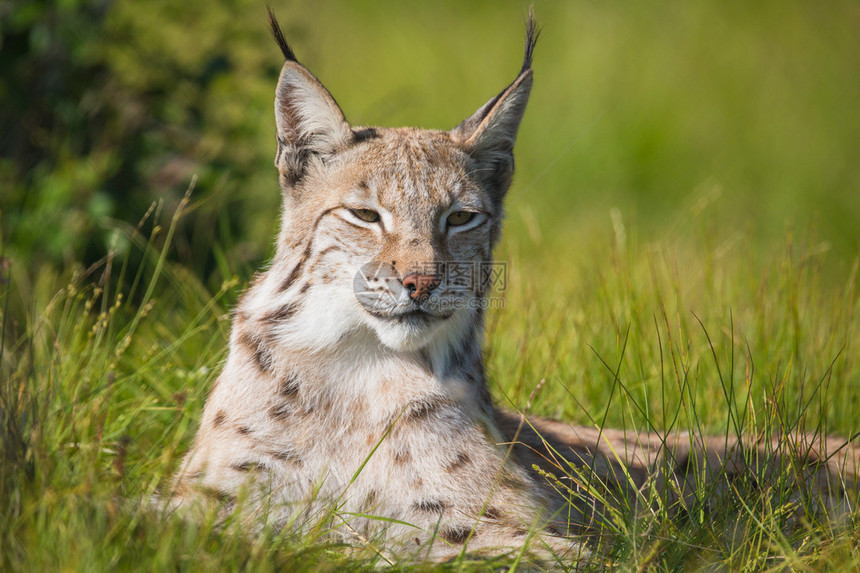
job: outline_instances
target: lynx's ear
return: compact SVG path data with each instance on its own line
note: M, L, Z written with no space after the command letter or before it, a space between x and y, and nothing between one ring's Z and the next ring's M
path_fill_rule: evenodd
M531 66L533 51L539 35L533 13L530 9L527 25L525 53L522 68L517 78L503 91L484 105L475 113L450 132L452 139L466 148L477 162L481 171L487 174L488 182L498 189L503 194L509 186L514 167L513 150L518 128L524 113L533 82Z
M314 75L298 62L281 29L270 7L267 7L272 33L286 60L281 72L275 95L275 112L278 146L275 163L281 175L282 184L292 187L301 179L311 158L331 154L343 143L349 140L352 133L343 113L333 97Z

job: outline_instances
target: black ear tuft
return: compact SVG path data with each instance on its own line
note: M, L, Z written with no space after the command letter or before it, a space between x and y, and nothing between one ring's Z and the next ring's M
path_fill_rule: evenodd
M538 40L540 33L534 14L534 8L532 4L529 8L529 10L526 27L526 43L523 63L520 74L530 69L532 62L534 49Z
M268 3L266 7L273 37L284 56L285 60L290 61L297 62L297 59L292 49L286 40L283 32L271 7Z
M514 169L513 150L518 129L524 113L533 82L532 59L539 32L532 8L530 8L526 25L526 43L521 71L512 83L449 133L454 142L464 146L476 164L476 173L483 172L482 178L494 189L499 200L503 197L509 187Z
M276 89L274 106L278 147L275 163L281 175L282 186L285 190L296 187L312 161L336 152L340 146L349 140L353 135L341 109L328 91L311 72L297 61L270 6L266 6L273 36L285 58Z

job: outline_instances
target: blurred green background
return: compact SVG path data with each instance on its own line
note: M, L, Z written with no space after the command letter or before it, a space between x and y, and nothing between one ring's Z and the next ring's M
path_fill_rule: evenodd
M860 234L860 5L855 2L607 2L537 2L534 7L543 29L535 63L536 84L517 146L518 174L509 200L508 242L539 257L552 248L554 264L576 254L579 243L597 228L607 228L612 207L646 236L707 209L706 227L718 238L743 228L752 248L783 240L788 227L815 225L819 237L846 260L857 255ZM100 259L114 239L119 252L125 247L122 233L112 240L115 229L137 224L153 201L163 200L168 214L196 174L195 209L184 220L171 255L214 286L233 273L246 277L267 255L277 218L279 191L271 162L274 150L272 96L281 58L266 29L264 3L254 0L190 3L161 0L117 1L0 2L0 201L4 254L32 273ZM298 55L332 91L353 124L454 126L513 79L520 63L525 2L336 2L316 0L273 4Z
M509 262L504 308L489 313L485 352L492 393L498 403L593 426L777 435L813 429L856 437L860 404L860 289L860 3L851 1L537 2L534 10L543 28L534 63L535 85L516 148L517 172L508 200L508 221L497 258ZM202 405L226 355L231 306L249 277L270 255L281 203L274 157L273 94L282 58L269 34L263 1L179 2L175 0L0 0L0 499L0 568L28 570L81 569L181 570L222 562L222 569L254 569L239 538L218 542L179 523L139 526L138 516L123 516L118 504L165 487L193 436ZM527 1L272 2L298 56L334 94L353 124L452 128L509 83L520 69ZM785 539L781 531L795 501L773 510L766 495L759 516L746 507L750 499L741 489L724 519L680 520L669 530L658 513L613 550L619 562L652 566L659 551L665 569L780 567L772 552L796 558L801 538L812 570L858 567L856 521L810 534L805 525ZM329 548L312 536L293 546L272 545L251 560L263 564L272 550L283 563L259 570L314 569L305 547ZM738 535L734 518L747 514L760 525ZM174 228L176 210L193 179L193 194Z

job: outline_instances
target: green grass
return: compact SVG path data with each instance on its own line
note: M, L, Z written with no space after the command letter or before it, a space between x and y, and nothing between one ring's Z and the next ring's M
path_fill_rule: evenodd
M681 232L640 245L618 219L590 240L587 254L558 273L513 257L504 308L491 316L487 349L494 394L500 402L522 407L531 400L533 412L585 424L647 430L680 427L704 433L815 431L850 435L857 432L856 405L860 396L855 341L860 328L855 287L856 263L841 282L825 280L821 270L827 255L815 241L798 240L767 256L750 256L742 248L712 245ZM166 485L194 432L206 393L224 357L229 324L227 309L238 293L235 281L213 294L139 234L128 238L147 253L137 288L145 293L136 306L128 303L136 294L104 292L108 274L134 272L112 258L35 302L19 289L14 268L2 292L2 306L28 301L32 309L26 324L6 325L3 356L2 445L0 539L5 570L203 569L306 570L363 569L379 560L372 551L332 546L323 533L340 522L323 520L310 536L268 533L252 541L234 527L215 529L211 521L197 526L142 509L159 486ZM685 569L721 565L730 569L851 567L860 565L855 513L833 523L814 513L809 502L790 507L784 484L772 483L765 494L744 486L721 495L703 485L700 501L679 514L676 507L636 513L630 500L617 499L615 516L600 531L598 567ZM447 565L458 570L485 570L489 563L466 561ZM155 232L169 234L180 212Z
M641 430L683 428L702 434L817 432L852 436L860 430L858 259L860 102L860 11L849 1L818 8L795 2L567 3L536 2L536 12L544 27L535 60L535 88L517 145L518 174L509 196L506 235L496 257L509 263L504 307L490 314L486 350L492 393L499 403L581 424ZM201 95L187 82L214 45L229 37L233 67L209 86L195 113L217 122L192 150L167 148L204 170L188 202L179 203L190 176L167 189L151 185L146 196L165 194L138 226L102 216L90 227L50 196L85 194L96 158L47 173L41 202L3 203L3 257L0 318L0 570L360 570L381 562L372 549L332 546L323 534L339 522L322 520L310 535L267 532L252 541L231 525L189 524L140 508L168 481L192 439L207 392L225 358L231 304L270 248L279 198L274 170L271 103L278 53L245 36L266 33L262 6L248 1L190 16L175 3L150 0L145 10L121 2L110 13L103 57L119 71L114 88L145 95L153 74L185 105ZM524 3L343 3L313 1L275 7L299 55L330 89L354 123L450 128L507 84L518 69ZM641 512L616 498L617 512L600 531L595 569L610 565L622 570L850 570L860 568L860 514L827 520L814 512L814 495L794 501L777 479L763 492L744 482L725 492L703 486L693 506ZM107 236L104 259L81 265L82 253L54 245L63 262L48 265L35 247L45 235L63 243L61 230ZM452 570L488 570L502 564L464 561L445 565ZM181 73L145 63L164 54L179 59ZM203 275L198 264L202 252L215 252L215 270ZM189 123L180 104L158 121ZM240 132L251 145L234 145L226 137ZM227 211L238 215L238 231L223 221ZM0 194L8 173L0 162ZM161 130L147 145L164 145Z

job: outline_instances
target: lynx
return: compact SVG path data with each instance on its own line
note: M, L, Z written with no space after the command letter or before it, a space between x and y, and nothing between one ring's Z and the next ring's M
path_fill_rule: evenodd
M490 276L475 272L475 281L458 281L449 271L452 264L474 269L490 262L501 231L504 200L514 172L513 147L533 84L532 57L538 35L534 17L528 19L522 67L512 83L451 131L351 126L330 93L297 59L270 10L272 33L285 58L275 93L276 163L283 195L280 233L269 269L258 273L234 310L228 359L206 402L198 433L177 477L172 495L175 507L212 501L250 523L299 528L322 515L335 515L344 523L339 532L347 542L371 543L395 554L442 560L463 553L498 553L530 547L537 553L572 560L586 551L575 535L600 512L597 500L575 496L546 478L580 467L636 497L636 488L652 482L664 490L690 493L690 456L712 461L713 467L743 467L743 448L764 446L722 440L698 445L687 435L628 434L584 428L503 411L493 405L484 372L481 345ZM812 470L816 478L829 476L827 465Z

